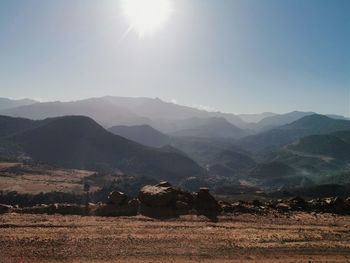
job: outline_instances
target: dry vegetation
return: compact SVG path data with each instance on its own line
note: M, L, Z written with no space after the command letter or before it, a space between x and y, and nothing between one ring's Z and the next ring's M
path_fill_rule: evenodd
M95 217L31 215L8 214L0 216L0 262L85 262L228 262L254 261L261 260L265 262L350 262L350 217L335 216L330 214L317 214L295 213L287 215L270 215L266 216L246 215L223 217L216 223L211 222L204 217L188 216L172 220L161 221L139 216L126 218L111 218Z
M5 192L15 191L19 193L37 194L41 192L51 192L55 191L64 192L70 192L81 193L83 189L82 183L82 179L93 174L93 172L87 171L52 168L52 167L36 165L35 166L18 163L0 163L0 189Z

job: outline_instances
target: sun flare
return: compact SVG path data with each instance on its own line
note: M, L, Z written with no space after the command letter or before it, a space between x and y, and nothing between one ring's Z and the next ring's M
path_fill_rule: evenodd
M153 34L156 30L161 28L169 18L172 12L172 5L171 0L122 0L122 4L123 12L130 22L130 28L136 30L140 37L149 34Z

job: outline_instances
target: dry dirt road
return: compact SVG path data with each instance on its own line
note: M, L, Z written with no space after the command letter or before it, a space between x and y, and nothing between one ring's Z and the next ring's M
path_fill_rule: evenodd
M25 262L41 263L48 262L226 262L350 262L350 217L335 216L328 214L318 215L298 213L287 215L273 215L265 216L243 215L223 217L216 223L208 221L205 217L187 216L172 220L159 221L144 217L114 218L69 216L28 215L8 214L0 216L0 262L12 263Z

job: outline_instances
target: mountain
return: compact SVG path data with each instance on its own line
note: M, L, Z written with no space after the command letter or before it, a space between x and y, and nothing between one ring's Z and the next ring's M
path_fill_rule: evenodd
M225 149L219 153L211 160L211 164L207 166L209 175L215 176L228 177L237 177L243 174L256 166L256 162L253 158L246 154L240 151L236 151L231 149Z
M176 183L183 179L192 176L201 176L206 172L193 161L187 157L174 151L158 149L144 146L108 132L94 121L88 117L76 116L66 116L57 118L47 119L36 123L35 127L14 134L3 139L1 143L11 143L18 146L26 155L37 161L43 162L65 168L84 169L90 169L95 170L101 167L107 167L120 170L128 174L151 177L160 180L167 180Z
M332 135L337 137L343 140L348 143L350 143L350 130L341 130L343 131L338 131L331 134Z
M252 126L255 130L260 131L265 131L273 128L291 123L306 116L312 115L316 113L310 112L306 112L294 111L284 114L278 114L264 118L258 122L253 126Z
M14 118L6 116L0 116L0 138L8 136L13 134L17 132L20 132L33 127L36 123L35 121L27 119L19 118Z
M160 147L166 145L170 143L170 138L166 135L148 125L139 125L137 126L114 126L108 129L111 133L121 136L144 145L152 147Z
M4 98L0 98L0 110L4 110L18 107L28 105L30 105L38 102L33 100L27 99L15 100Z
M238 116L244 121L248 123L257 123L264 119L268 117L272 117L278 115L278 114L270 112L263 112L265 113L255 114L239 114Z
M34 104L1 111L2 114L14 117L19 117L40 120L47 118L51 118L70 115L79 115L91 117L100 124L107 127L120 123L127 125L131 125L139 123L145 123L151 121L146 118L137 115L130 111L104 99L96 99L94 98L85 100L70 102L52 102L38 103Z
M285 177L292 176L296 174L296 171L291 167L283 163L277 162L272 162L268 163L263 163L256 166L251 172L249 176L258 179L267 179Z
M312 136L307 136L300 139L292 144L288 146L288 149L300 152L312 154L322 156L328 157L336 159L346 160L350 160L350 144L343 140L335 136L331 135L310 135Z
M333 119L326 116L314 114L302 118L296 121L286 125L281 126L277 128L255 135L249 136L240 140L238 144L241 148L246 149L252 151L260 151L270 149L275 149L290 143L302 137L310 135L325 134L343 130L350 129L350 121L346 120Z
M244 137L247 133L243 130L232 124L228 122L225 118L214 117L207 119L201 119L198 125L188 129L178 130L170 135L176 136L183 137L189 137L212 138L239 138ZM195 123L196 119L191 122ZM197 121L198 124L198 118Z
M216 112L210 112L194 108L163 101L157 98L137 98L119 97L105 96L107 97L96 98L67 102L48 102L25 106L4 110L0 110L0 114L15 117L20 117L32 119L40 119L70 115L81 115L90 117L100 124L105 127L110 127L118 125L128 125L126 126L148 124L157 129L164 132L172 132L176 130L176 125L179 120L189 119L194 117L201 118L222 117L227 119L231 123L243 128L246 124L237 116L233 114Z

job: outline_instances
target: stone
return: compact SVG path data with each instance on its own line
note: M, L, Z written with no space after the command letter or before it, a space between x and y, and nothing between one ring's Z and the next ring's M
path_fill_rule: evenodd
M113 191L109 194L108 198L108 202L109 204L113 204L119 206L125 204L128 198L127 195L121 192L117 191Z

